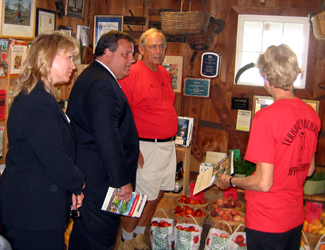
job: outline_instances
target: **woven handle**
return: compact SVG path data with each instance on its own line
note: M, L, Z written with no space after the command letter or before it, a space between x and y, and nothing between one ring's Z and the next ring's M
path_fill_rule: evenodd
M234 232L235 234L239 229L241 227L245 227L245 225L244 224L240 224L236 229Z
M304 232L302 230L302 234L306 242L307 246L309 246L309 243L306 237Z
M162 211L165 215L168 220L169 218L164 210L165 209L158 209L154 215L153 217L156 217L156 214L160 211Z
M198 227L199 225L196 220L191 214L187 214L186 217L185 217L178 222L180 223L185 219L188 217L192 217L192 218L197 225Z
M224 220L222 220L218 221L214 226L213 224L213 228L222 222L223 223L225 223L229 228L232 235L232 231L231 227L228 222Z

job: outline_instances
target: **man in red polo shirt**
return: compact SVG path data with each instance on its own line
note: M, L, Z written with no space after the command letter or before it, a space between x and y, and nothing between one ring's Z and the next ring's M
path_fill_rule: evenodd
M157 205L163 196L165 190L174 190L175 184L176 160L176 155L174 139L178 129L178 116L174 106L175 98L175 94L172 88L172 81L170 76L166 69L161 65L164 59L167 44L165 36L156 29L151 29L143 33L139 41L139 51L142 55L142 59L131 66L130 75L119 82L130 104L138 132L140 143L140 147L139 166L137 171L136 186L136 192L142 193L148 195L148 199L141 217L139 218L124 217L122 238L119 249L150 249L144 242L144 233L146 227L153 215Z

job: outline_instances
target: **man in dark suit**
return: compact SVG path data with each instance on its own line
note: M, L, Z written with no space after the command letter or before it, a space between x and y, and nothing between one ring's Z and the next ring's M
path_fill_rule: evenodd
M71 120L71 125L74 131L77 148L76 164L86 176L86 183L84 204L80 211L82 218L75 221L70 239L69 250L95 249L99 250L103 249L107 250L114 248L120 220L120 216L101 209L108 187L120 188L118 195L120 199L130 199L135 186L137 163L139 152L139 142L137 132L129 104L117 81L128 75L130 67L134 62L134 46L132 38L125 33L117 31L110 31L102 36L99 40L95 52L95 61L83 71L76 81L70 95L67 113Z

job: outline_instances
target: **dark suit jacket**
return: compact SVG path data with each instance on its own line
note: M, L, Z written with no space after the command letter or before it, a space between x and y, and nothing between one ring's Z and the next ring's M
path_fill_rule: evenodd
M76 81L70 94L67 112L74 132L77 149L76 165L82 170L86 177L85 199L96 201L103 202L109 186L118 188L130 183L135 187L135 183L139 146L138 136L131 109L127 100L122 90L113 76L101 63L95 61L83 71Z
M54 97L44 90L43 84L41 80L28 95L21 93L14 102L11 108L7 126L8 130L9 150L6 157L6 167L0 181L0 223L20 229L39 230L57 229L66 226L69 216L72 193L80 194L84 183L84 174L74 165L75 149L72 131L68 121Z

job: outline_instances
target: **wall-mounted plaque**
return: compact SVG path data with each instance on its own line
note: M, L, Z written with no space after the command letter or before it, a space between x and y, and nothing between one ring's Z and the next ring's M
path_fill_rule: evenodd
M201 61L201 65L200 74L205 77L213 78L219 75L220 69L221 56L219 53L211 52L206 52L202 54Z
M232 100L232 109L237 109L248 110L249 108L249 98L243 98L233 97Z
M185 81L184 92L184 96L204 97L208 98L210 94L210 79L196 78L186 78Z

